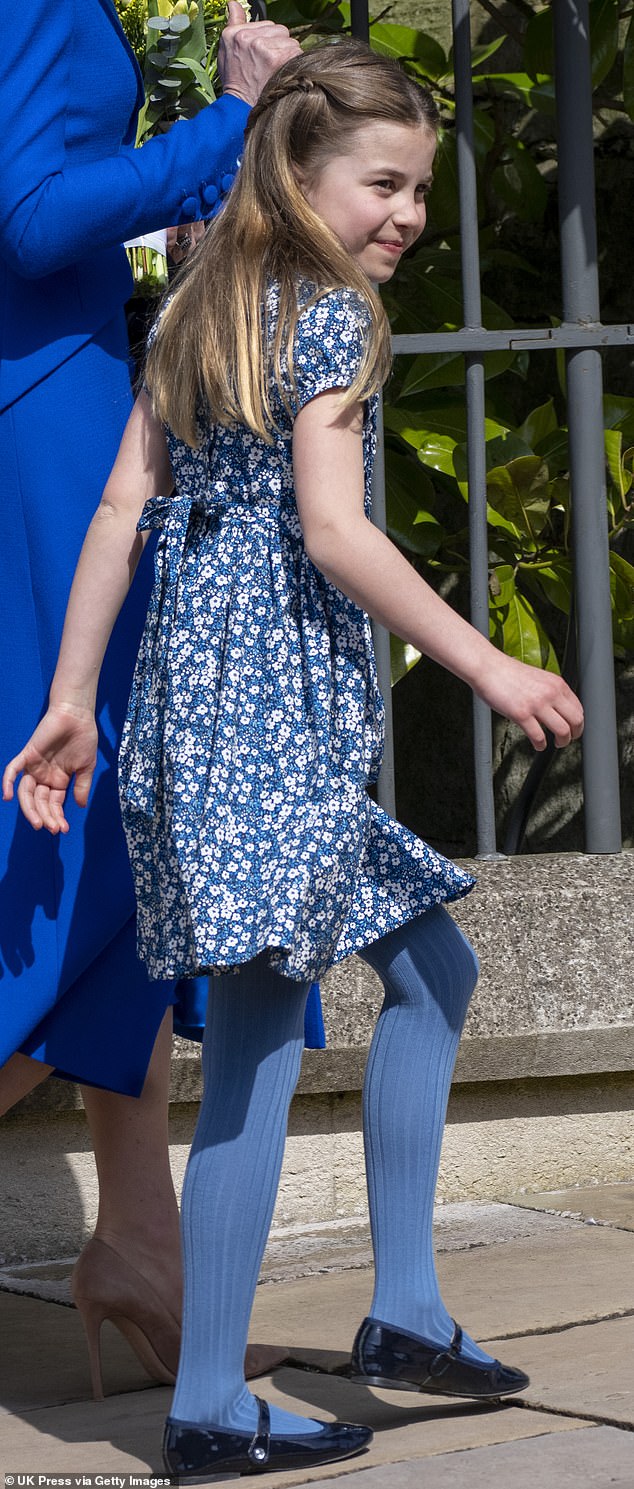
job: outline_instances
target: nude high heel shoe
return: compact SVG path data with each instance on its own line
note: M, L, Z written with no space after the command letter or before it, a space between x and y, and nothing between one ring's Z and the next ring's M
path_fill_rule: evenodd
M108 1318L127 1339L139 1360L152 1379L164 1384L174 1384L180 1348L180 1320L172 1314L151 1283L106 1242L94 1237L84 1247L75 1266L71 1279L71 1294L82 1319L88 1346L94 1400L102 1400L104 1396L101 1364L100 1335L102 1323Z

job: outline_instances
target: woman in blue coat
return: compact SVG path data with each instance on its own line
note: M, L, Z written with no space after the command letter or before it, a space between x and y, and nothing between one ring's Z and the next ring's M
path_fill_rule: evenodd
M0 146L0 500L3 506L0 600L0 758L8 759L43 707L56 656L67 597L82 539L115 458L131 404L124 304L133 289L122 241L164 226L188 225L210 214L232 183L248 111L270 73L299 49L283 26L247 26L235 0L221 46L224 97L192 119L135 151L136 117L143 98L142 79L110 0L31 0L14 13L3 34L2 142ZM166 1123L173 984L149 982L135 954L134 896L118 808L116 770L119 737L151 576L149 566L112 638L100 694L101 745L94 794L65 839L33 838L13 803L0 813L0 1112L52 1070L82 1083L101 1182L97 1240L89 1243L75 1272L75 1294L89 1331L95 1390L100 1390L98 1339L101 1320L116 1310L143 1360L158 1378L172 1378L178 1353L179 1253L177 1214L167 1157ZM200 983L176 1012L191 1033L204 1021Z

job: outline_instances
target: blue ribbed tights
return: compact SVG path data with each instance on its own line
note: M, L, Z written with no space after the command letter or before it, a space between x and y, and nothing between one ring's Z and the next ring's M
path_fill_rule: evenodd
M234 973L212 980L203 1050L204 1094L183 1190L182 1217L185 1276L183 1343L171 1418L246 1432L256 1428L256 1402L244 1383L243 1362L255 1287L271 1221L283 1155L288 1109L300 1069L307 985L294 983L271 970L264 954ZM439 1295L432 1248L433 1203L448 1095L457 1046L477 972L476 956L445 909L438 906L360 952L381 978L386 993L370 1052L364 1092L364 1128L369 1199L377 1275L371 1316L441 1343L448 1341L453 1327ZM319 1430L311 1421L271 1407L273 1433ZM476 1358L488 1358L465 1336L466 1346Z

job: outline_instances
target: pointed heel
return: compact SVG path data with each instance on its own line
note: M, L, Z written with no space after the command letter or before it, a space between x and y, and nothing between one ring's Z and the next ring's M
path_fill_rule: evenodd
M82 1319L88 1346L92 1387L95 1400L102 1400L104 1396L101 1360L100 1334L103 1321L108 1320L124 1335L140 1362L151 1377L162 1384L174 1385L180 1345L180 1323L147 1280L109 1245L98 1238L92 1238L81 1253L71 1278L71 1294Z
M100 1332L105 1315L102 1305L83 1298L76 1300L76 1306L81 1318L87 1342L93 1399L98 1402L104 1399L103 1381L101 1361Z

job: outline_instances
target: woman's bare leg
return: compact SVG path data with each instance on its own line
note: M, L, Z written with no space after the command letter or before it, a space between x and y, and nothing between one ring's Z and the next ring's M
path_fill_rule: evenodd
M180 1317L182 1305L182 1271L178 1209L169 1162L168 1113L172 1018L171 1008L166 1014L158 1034L141 1097L131 1098L92 1088L81 1088L94 1146L99 1183L99 1208L95 1234L135 1267L165 1300L171 1312ZM282 1361L287 1351L267 1345L253 1345L248 1348L245 1367L248 1376L269 1371Z
M119 1252L168 1299L173 1312L180 1316L182 1282L178 1208L169 1163L168 1115L172 1014L171 1007L166 1013L158 1033L141 1095L137 1099L88 1086L81 1089L93 1143L99 1184L99 1206L95 1235Z
M17 1052L0 1069L0 1117L4 1115L19 1101L51 1074L53 1067Z

